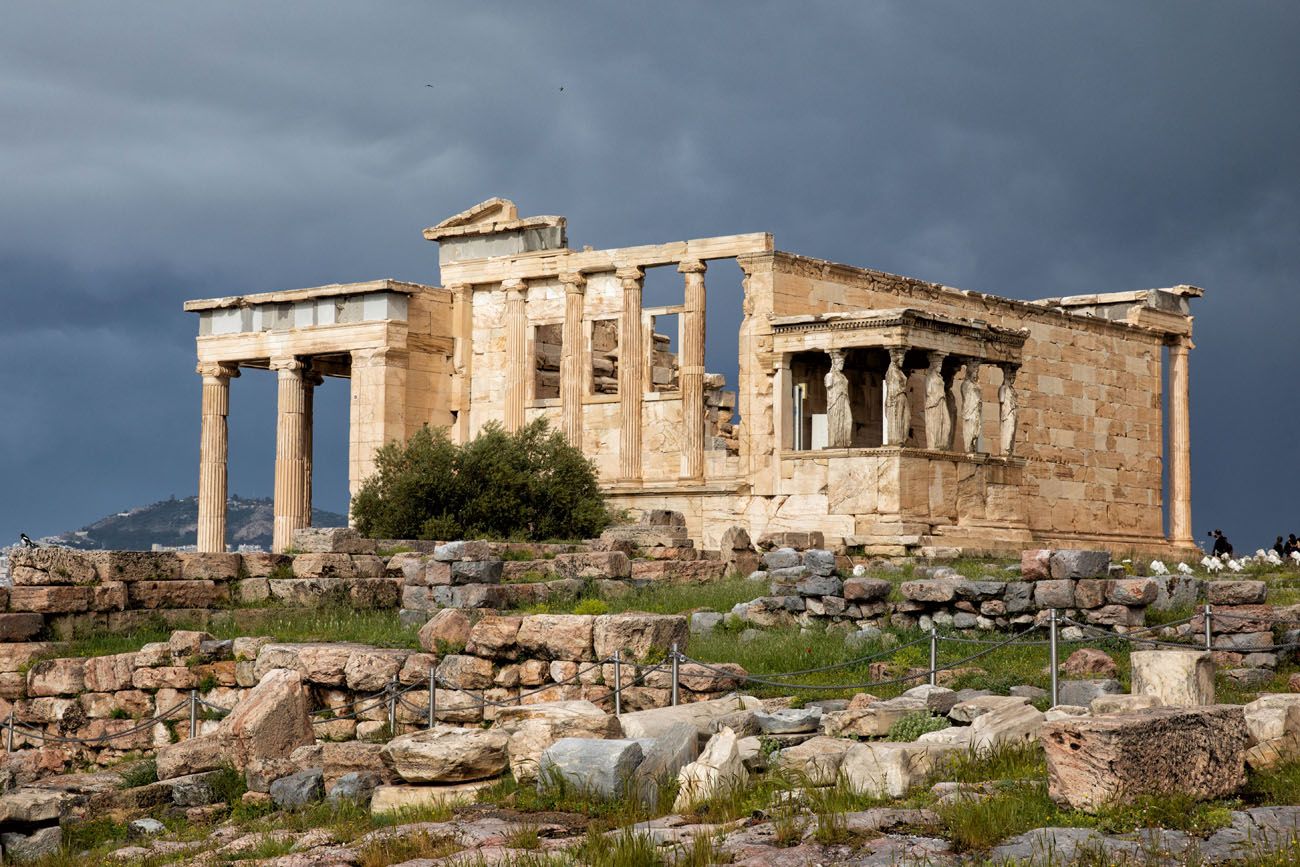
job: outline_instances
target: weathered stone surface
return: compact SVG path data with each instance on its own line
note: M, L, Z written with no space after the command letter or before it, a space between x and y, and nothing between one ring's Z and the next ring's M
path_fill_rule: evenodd
M376 541L365 537L355 529L343 527L310 527L294 530L292 545L298 552L307 553L373 554L376 550Z
M887 580L862 577L848 578L843 583L843 597L850 602L874 602L886 600L894 586Z
M795 746L782 748L776 755L774 765L777 769L789 772L807 781L808 785L817 786L831 785L836 781L844 756L856 742L837 737L817 736Z
M1050 549L1034 549L1021 552L1021 576L1024 581L1033 581L1044 580L1050 577L1050 564L1052 552Z
M38 829L25 833L14 831L0 832L0 847L2 847L7 860L18 862L35 861L44 857L57 855L62 845L62 829L56 825Z
M97 578L93 559L88 554L65 548L48 546L33 549L17 548L10 550L10 569L14 586L37 585L62 585L91 583Z
M359 741L343 741L312 744L296 748L289 757L298 769L305 770L314 767L322 768L325 786L328 790L343 776L353 773L377 773L384 782L396 781L397 777L385 763L382 752L385 744Z
M740 756L737 735L730 728L723 728L710 739L697 759L683 767L678 774L678 793L674 803L674 810L680 812L729 788L743 785L748 778L748 773Z
M243 769L251 759L270 758L288 758L295 748L315 742L315 738L309 714L309 697L298 672L283 669L269 671L223 721L219 729L222 742L228 745L228 760L238 769Z
M16 612L0 613L0 642L24 642L33 638L41 632L45 624L43 615L33 612L20 613Z
M594 615L535 615L522 620L516 642L524 655L540 658L573 661L594 661L593 645Z
M406 651L371 648L361 648L351 653L344 670L346 685L350 690L362 692L376 692L391 684L396 678L408 654Z
M1028 704L1016 705L1008 704L976 717L971 724L970 748L978 752L990 752L1002 747L1032 741L1037 738L1044 722L1044 714Z
M375 788L370 802L372 816L403 810L416 810L443 805L453 805L473 802L477 793L493 784L492 779L473 782L449 785L382 785Z
M465 646L465 652L489 658L513 659L518 656L517 637L523 618L511 616L486 616L477 622L469 632L468 642Z
M275 805L282 809L295 809L322 799L325 793L322 768L315 768L301 771L276 780L269 785L269 792Z
M668 730L674 723L685 722L693 724L701 736L706 737L713 733L715 721L737 711L761 709L762 703L751 696L737 695L724 698L640 711L625 713L619 718L625 738L655 738Z
M142 609L193 608L200 609L217 607L229 599L228 584L209 580L177 580L160 581L141 580L128 583L128 603L131 608Z
M350 802L365 806L369 804L374 791L378 786L383 784L383 779L379 774L372 772L350 772L340 777L328 791L326 799L330 804L338 805L344 802Z
M1300 695L1286 693L1262 695L1253 701L1243 705L1243 714L1252 745L1283 737L1290 734L1300 733Z
M900 798L927 776L942 757L957 751L957 747L945 744L869 742L854 745L845 754L840 766L840 772L847 784L854 792L879 797Z
M9 610L21 612L60 613L74 613L87 611L90 607L93 595L92 588L85 586L14 586L9 589Z
M818 731L822 714L821 707L807 707L799 709L790 708L774 710L770 712L755 711L751 714L760 731L765 734L794 734Z
M1056 801L1076 809L1092 810L1106 804L1128 802L1138 795L1177 792L1202 800L1233 795L1245 782L1244 756L1248 738L1243 712L1239 706L1216 705L1196 708L1153 708L1138 712L1097 717L1075 717L1044 724L1041 734L1049 770L1049 795Z
M1093 698L1089 705L1089 711L1094 716L1116 713L1124 713L1163 706L1159 698L1155 696L1144 695L1104 694Z
M443 658L437 668L438 682L445 686L464 689L487 689L494 685L494 672L492 662L479 657L462 654L453 654Z
M160 780L166 780L213 770L219 767L226 761L221 740L214 734L197 737L159 747L156 755L157 775Z
M958 579L933 579L902 582L899 590L906 599L922 602L931 602L935 603L952 601L955 597L958 584L960 583Z
M1050 563L1051 578L1056 579L1107 578L1110 563L1109 552L1068 549L1056 550L1051 556Z
M973 696L965 699L954 704L948 715L954 722L965 723L970 723L980 716L1005 707L1018 707L1028 705L1028 699L1023 697L1005 696L985 694Z
M1062 680L1058 682L1058 698L1060 704L1086 707L1090 705L1093 700L1101 696L1118 694L1122 692L1122 687L1119 681L1113 678L1103 679L1071 680Z
M1265 581L1251 580L1241 580L1239 581L1210 581L1205 584L1207 601L1212 605L1252 605L1265 603L1267 593L1267 585Z
M178 552L177 556L180 562L180 575L181 579L229 581L238 578L241 564L241 555L237 553L193 552Z
M27 675L27 690L29 696L75 695L85 690L85 660L78 658L61 658L41 661L32 666Z
M1146 606L1155 602L1157 598L1157 582L1150 578L1134 578L1130 579L1110 580L1106 598L1113 603L1128 606Z
M402 779L411 783L459 783L495 777L504 771L508 764L507 747L509 736L499 731L438 726L433 729L396 737L384 747L382 753L385 759Z
M699 740L694 726L688 723L677 723L654 739L642 739L643 760L634 772L631 785L644 806L651 807L658 805L659 792L662 786L677 779L682 769L699 757Z
M851 705L845 710L826 713L821 716L821 730L825 735L841 737L881 737L886 735L894 724L905 717L918 712L929 712L929 707L925 698L901 696L896 698L857 706Z
M1210 654L1204 651L1157 650L1153 651L1135 651L1130 655L1132 694L1157 696L1165 706L1214 705L1215 693L1215 667Z
M620 551L572 553L557 555L552 563L560 576L567 578L589 579L610 578L628 578L632 572L628 556Z
M679 615L629 613L597 616L593 623L593 645L596 659L610 659L616 651L623 651L624 659L644 660L654 655L662 658L675 642L683 652L688 641L688 625L685 618ZM585 657L564 657L580 660Z
M1047 609L1054 608L1060 609L1074 607L1075 603L1074 594L1074 581L1070 579L1054 579L1038 581L1034 585L1034 602L1038 607Z
M539 763L538 786L545 786L550 781L558 778L578 790L600 798L613 799L623 796L627 790L634 772L644 757L639 741L624 739L596 740L581 738L565 738L557 741L543 752Z
M56 821L62 817L63 810L69 799L65 793L46 789L20 789L0 795L0 825L29 824Z
M590 701L574 700L500 708L493 729L508 736L507 750L511 772L518 782L527 783L535 780L542 753L556 741L566 738L612 739L623 737L618 718L606 713Z
M1118 667L1114 660L1103 651L1095 648L1080 648L1072 653L1062 665L1062 671L1068 676L1074 678L1086 678L1091 677L1114 678L1118 673Z

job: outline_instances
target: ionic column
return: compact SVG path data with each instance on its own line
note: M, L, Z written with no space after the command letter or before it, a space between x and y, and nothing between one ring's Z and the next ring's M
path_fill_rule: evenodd
M1171 473L1170 480L1171 509L1170 514L1170 536L1172 542L1192 544L1191 494L1189 375L1189 352L1193 345L1189 337L1179 337L1169 345L1170 373L1170 423L1169 440Z
M1018 394L1015 387L1015 381L1020 365L1008 363L1001 366L1003 378L999 391L999 406L1001 454L1005 457L1013 457L1018 418Z
M305 370L303 374L304 400L303 426L304 496L303 514L306 528L312 526L312 494L313 476L314 394L315 388L323 383L323 376L310 370Z
M302 362L294 358L272 359L270 367L278 373L277 433L274 490L273 552L281 553L292 546L294 531L305 526L303 511L305 478L304 439L305 392Z
M582 444L583 382L583 346L584 342L583 321L586 278L579 273L560 274L559 278L565 290L565 306L562 341L560 389L562 424L562 430L569 443L580 448Z
M884 432L883 441L885 446L903 446L906 440L910 416L910 410L907 392L907 376L903 368L906 351L904 348L890 348L889 353L890 361L884 379Z
M454 387L453 396L457 413L457 422L452 432L454 439L461 444L469 440L472 377L473 337L473 285L465 282L446 286L453 295L453 357Z
M505 309L506 347L506 369L504 403L504 428L513 433L523 427L525 422L525 401L527 358L526 284L522 279L505 280L502 285L507 294Z
M201 435L198 498L197 551L208 553L223 553L226 549L226 529L229 389L229 378L240 376L237 364L217 363L200 363L196 370L202 377Z
M699 260L684 260L677 268L684 276L685 283L682 344L679 357L680 384L682 397L684 435L681 478L686 479L702 479L704 474L705 413L703 389L706 328L705 322L706 298L704 275L706 264Z
M643 386L643 356L641 312L644 271L639 267L627 267L616 270L623 292L619 340L618 386L620 402L620 481L639 481L642 475L641 444Z

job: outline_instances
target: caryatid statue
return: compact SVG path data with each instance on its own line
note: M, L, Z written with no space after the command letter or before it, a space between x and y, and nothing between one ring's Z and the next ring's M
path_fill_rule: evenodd
M847 448L851 445L853 422L849 396L848 378L843 371L845 359L845 351L840 349L828 350L832 367L824 379L827 396L828 448Z
M942 369L947 353L929 352L930 363L925 376L925 409L924 414L926 434L927 449L947 451L951 446L952 434L952 421L947 398L947 388Z
M961 384L962 411L961 438L961 447L968 453L978 452L982 425L982 394L979 382L980 362L976 360L968 360L965 365L965 376Z
M1002 365L1003 381L999 388L1000 434L1001 454L1008 457L1013 455L1017 426L1018 398L1014 383L1020 366L1013 364Z
M906 440L910 413L907 394L907 377L903 370L905 349L889 349L890 362L884 378L885 429L884 434L884 444L902 446Z

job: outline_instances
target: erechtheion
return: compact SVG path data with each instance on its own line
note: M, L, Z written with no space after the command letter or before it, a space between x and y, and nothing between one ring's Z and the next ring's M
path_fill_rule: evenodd
M944 548L993 553L1041 544L1158 552L1192 548L1188 405L1189 300L1203 293L1189 286L1021 302L777 251L770 234L746 234L604 250L569 250L563 216L519 218L513 202L494 198L424 231L439 247L442 287L386 280L187 302L185 309L199 314L198 369L203 378L199 550L224 551L228 388L242 368L273 370L278 378L274 545L281 550L310 517L313 389L326 377L350 378L350 485L354 492L373 469L377 447L429 424L465 441L492 420L512 429L546 416L594 461L613 504L631 509L668 508L685 513L692 537L713 548L727 527L742 525L754 536L777 531L822 531L826 540L889 554ZM739 320L738 382L731 386L705 370L705 305ZM656 267L680 271L677 303L653 307L642 304L646 272ZM740 265L739 285L709 286L708 265L729 258Z

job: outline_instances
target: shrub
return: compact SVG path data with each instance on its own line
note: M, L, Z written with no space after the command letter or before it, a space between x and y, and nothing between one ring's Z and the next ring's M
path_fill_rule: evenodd
M579 615L601 615L609 612L609 605L602 600L594 598L585 598L580 601L574 606L573 613Z
M380 448L376 458L377 472L365 481L351 505L360 532L375 538L453 539L468 538L543 540L594 537L610 522L598 485L594 464L540 418L513 434L505 432L497 423L488 423L473 441L459 446L451 442L445 431L422 427L405 444L389 443Z
M934 715L924 711L909 714L897 720L890 728L888 732L888 740L898 742L909 742L914 741L922 734L947 728L950 724L947 718Z

